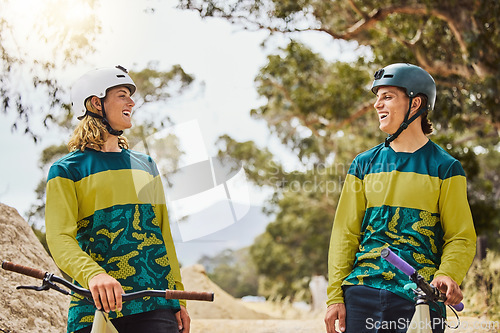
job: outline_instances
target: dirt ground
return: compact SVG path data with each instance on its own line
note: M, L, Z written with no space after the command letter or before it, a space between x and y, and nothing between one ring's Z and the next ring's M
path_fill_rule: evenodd
M213 319L192 319L191 332L216 333L231 333L235 332L242 333L318 333L325 333L326 331L323 319L300 320L235 320ZM499 322L488 321L475 318L465 317L461 319L461 326L457 329L446 329L445 333L463 333L467 332L472 333L500 332Z
M326 332L324 323L320 319L312 320L238 320L202 319L196 320L195 318L192 322L191 329L192 332L214 333L235 333L233 332L243 333L322 333Z

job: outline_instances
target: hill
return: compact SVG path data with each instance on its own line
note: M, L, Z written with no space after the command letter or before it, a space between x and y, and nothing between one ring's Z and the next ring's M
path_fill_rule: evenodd
M192 319L269 319L272 317L262 312L256 311L248 307L241 301L228 294L208 278L202 265L193 265L181 269L181 273L184 285L186 290L195 291L206 291L215 293L214 302L210 302L188 301L187 308Z
M16 273L0 270L0 277L0 328L0 332L18 333L61 332L66 331L66 326L69 298L55 291L49 291L37 292L29 290L16 290L17 285L41 285L41 281ZM34 234L31 228L15 209L0 203L0 259L61 275L57 267Z

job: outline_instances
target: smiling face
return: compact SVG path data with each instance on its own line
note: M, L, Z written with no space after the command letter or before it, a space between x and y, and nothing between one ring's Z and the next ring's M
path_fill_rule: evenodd
M122 130L130 128L132 126L131 119L132 109L135 104L130 95L130 92L128 88L124 86L120 86L111 88L107 91L106 96L104 100L104 105L107 119L111 127L116 130Z
M393 134L397 131L404 119L409 107L409 98L403 89L391 86L382 86L377 90L376 99L374 106L377 112L379 119L379 128L384 132L388 134Z

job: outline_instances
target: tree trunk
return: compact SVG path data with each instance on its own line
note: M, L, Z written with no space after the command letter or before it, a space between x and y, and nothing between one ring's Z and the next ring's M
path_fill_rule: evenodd
M475 259L481 260L485 258L486 257L487 245L487 236L485 235L481 235L477 237L477 239L476 254Z

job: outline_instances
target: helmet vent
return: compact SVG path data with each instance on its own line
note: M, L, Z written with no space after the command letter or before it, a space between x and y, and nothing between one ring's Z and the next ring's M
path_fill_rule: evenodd
M126 76L124 75L117 75L118 78L123 78Z
M124 73L128 73L127 69L120 65L118 65L114 67L116 68L124 72Z
M385 75L382 77L387 78L393 78L394 75L390 74L386 74L388 75Z

